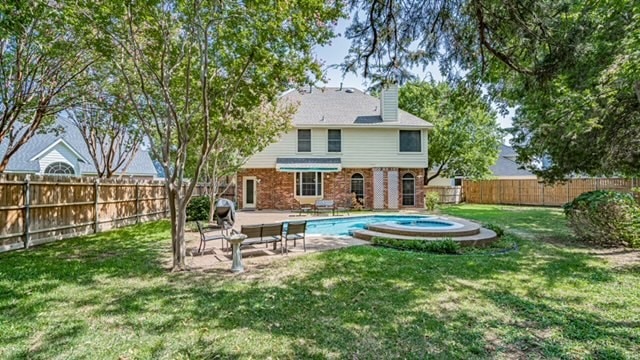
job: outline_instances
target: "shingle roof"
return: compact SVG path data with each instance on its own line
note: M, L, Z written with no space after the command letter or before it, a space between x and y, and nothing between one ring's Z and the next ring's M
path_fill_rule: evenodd
M30 160L35 156L56 141L61 138L72 147L89 162L79 162L80 170L83 174L96 174L96 169L92 162L86 145L78 129L74 126L67 119L61 118L57 120L57 124L64 128L64 132L60 133L58 137L55 133L40 133L35 135L12 156L6 170L12 172L40 172L40 167L37 159ZM156 176L157 173L150 156L148 152L140 149L125 172L129 175ZM3 155L7 149L6 141L0 144L0 155Z
M349 93L346 88L315 88L310 92L293 90L283 95L282 99L295 103L299 103L299 107L293 119L294 127L306 126L375 127L404 127L431 128L432 124L403 110L399 110L399 120L392 122L383 122L380 113L380 100L357 89L350 89Z
M536 176L528 170L521 169L519 164L515 161L516 155L515 151L510 147L505 145L501 145L501 150L498 158L495 165L491 166L490 168L494 176Z

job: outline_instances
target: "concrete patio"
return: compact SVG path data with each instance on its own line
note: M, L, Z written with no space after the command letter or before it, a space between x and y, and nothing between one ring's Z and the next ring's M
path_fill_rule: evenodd
M330 236L306 236L306 252L303 251L302 241L298 240L296 248L293 241L289 241L285 255L281 255L280 244L274 252L272 244L243 247L242 253L245 272L270 262L285 260L292 257L317 252L353 246L369 244L369 242L347 236L334 237ZM232 263L231 251L227 249L221 249L221 241L216 240L209 242L203 255L197 254L200 240L198 231L192 231L185 234L187 243L188 264L192 270L211 271L229 271ZM342 216L342 214L334 216L326 213L318 215L300 215L296 212L268 210L262 211L240 211L236 213L236 222L233 228L239 232L241 225L270 223L284 221L293 221L319 219ZM365 213L369 215L374 213Z

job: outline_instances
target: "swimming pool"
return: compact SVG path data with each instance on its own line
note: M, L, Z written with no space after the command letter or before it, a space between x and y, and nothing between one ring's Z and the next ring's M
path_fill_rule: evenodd
M440 228L444 229L456 226L452 223L436 220L433 216L413 215L372 215L368 216L360 216L312 220L307 221L307 234L312 235L345 236L349 236L351 231L365 229L368 224L380 223L399 224L420 224L421 227L428 227L431 229Z

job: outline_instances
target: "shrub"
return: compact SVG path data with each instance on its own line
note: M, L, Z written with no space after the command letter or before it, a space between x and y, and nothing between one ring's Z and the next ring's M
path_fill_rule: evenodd
M427 192L425 196L425 208L429 211L433 211L438 203L440 202L440 197L438 193L436 192Z
M589 242L607 246L623 246L640 247L640 207L631 194L605 190L598 190L581 194L572 201L564 205L564 210L569 226L580 239Z
M441 254L456 254L460 252L460 244L450 239L439 240L435 241L423 240L403 240L379 237L375 237L371 240L373 244L395 248L401 250L436 253Z
M187 206L186 213L188 221L205 221L209 220L210 208L210 198L207 196L200 196L198 197L192 197L189 202Z
M484 228L494 231L498 237L502 237L504 235L504 231L500 226L490 223L488 223L483 225Z

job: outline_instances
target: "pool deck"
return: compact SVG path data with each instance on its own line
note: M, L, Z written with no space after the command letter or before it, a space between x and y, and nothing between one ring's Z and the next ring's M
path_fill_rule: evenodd
M334 237L330 236L316 236L308 235L306 241L307 252L303 252L302 241L297 241L297 247L293 247L293 241L289 241L287 251L284 256L280 254L280 246L274 252L271 244L243 248L242 253L246 272L261 267L268 263L275 261L286 261L291 258L316 252L369 244L367 241L347 236ZM221 241L215 241L209 242L204 255L197 254L199 243L199 232L186 232L187 248L187 263L191 270L200 271L229 272L232 263L231 252L220 249ZM313 215L305 215L299 216L297 212L285 211L264 210L262 211L240 211L236 213L236 222L233 228L238 231L242 225L270 223L284 221L314 220L323 219L338 219L347 215L342 213L333 216L329 213L323 213L317 216ZM427 215L425 211L411 210L404 211L384 212L351 212L348 216L394 215L401 214Z

